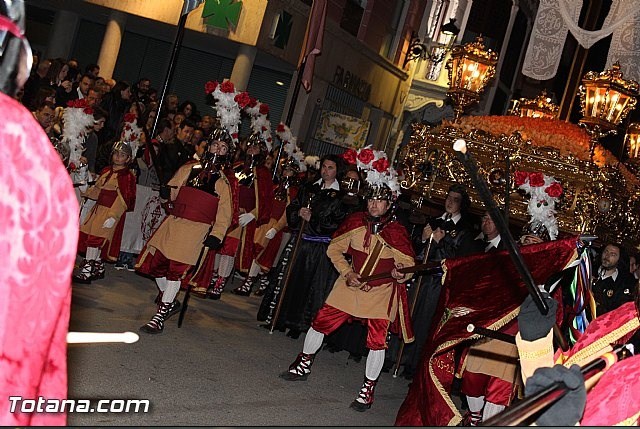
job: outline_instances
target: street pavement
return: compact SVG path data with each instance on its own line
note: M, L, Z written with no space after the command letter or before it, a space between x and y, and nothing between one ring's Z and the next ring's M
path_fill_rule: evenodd
M69 399L149 399L151 406L148 413L69 413L68 424L74 426L88 425L99 426L124 425L139 426L196 425L221 426L392 426L399 408L407 393L409 381L401 377L394 378L388 373L381 374L371 410L360 413L349 408L364 379L365 359L358 363L348 359L348 352L331 353L320 350L307 381L287 382L278 377L302 350L304 335L294 340L277 331L271 334L255 319L261 298L233 296L230 290L240 284L240 279L228 283L221 300L215 301L192 298L182 328L177 327L177 314L168 321L162 334L152 335L140 333L140 340L133 344L110 344L70 345L68 355ZM74 284L70 331L93 332L136 332L155 312L154 300L157 290L152 280L128 271L117 271L107 263L106 277L89 285Z

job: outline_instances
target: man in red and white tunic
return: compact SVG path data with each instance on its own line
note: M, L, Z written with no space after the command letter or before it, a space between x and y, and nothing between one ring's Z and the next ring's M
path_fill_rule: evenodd
M367 346L370 350L367 357L364 383L351 407L358 411L366 411L373 402L374 389L384 363L387 333L392 323L394 330L399 331L407 343L414 340L408 312L406 289L401 283L406 281L412 276L403 274L397 269L414 266L414 253L411 241L405 228L394 219L390 210L393 198L391 190L386 186L369 186L367 198L367 212L358 212L349 216L335 233L326 253L340 274L324 305L319 311L306 335L303 350L287 371L280 375L285 381L306 380L316 352L321 347L324 336L330 334L348 320L360 320L368 327ZM361 283L359 278L389 272L388 278ZM345 255L351 256L351 263L346 260Z

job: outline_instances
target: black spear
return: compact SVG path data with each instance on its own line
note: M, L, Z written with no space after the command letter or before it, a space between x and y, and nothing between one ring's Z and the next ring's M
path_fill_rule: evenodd
M523 258L506 222L504 217L498 208L486 183L480 177L475 159L468 150L465 139L459 139L454 142L453 148L458 158L465 168L473 183L479 196L485 205L486 208L499 231L503 241L515 266L540 312L545 316L549 311L549 307L543 299L540 291L536 285L534 280ZM568 350L568 344L556 324L554 327L554 336L562 350Z

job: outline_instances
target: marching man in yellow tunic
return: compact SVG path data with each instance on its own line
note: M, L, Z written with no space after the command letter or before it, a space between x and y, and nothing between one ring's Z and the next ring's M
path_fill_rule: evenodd
M408 311L406 289L401 283L406 281L412 276L400 273L397 269L414 266L414 253L409 235L404 227L394 219L391 207L399 191L395 171L391 168L384 152L364 148L358 152L358 167L366 172L367 187L366 192L367 212L354 213L346 219L336 232L327 250L327 254L340 274L324 305L319 311L306 335L303 350L281 377L287 381L306 380L316 352L322 344L324 336L329 334L349 320L361 320L367 327L367 346L370 350L367 357L364 383L351 407L358 411L368 410L373 402L374 389L384 362L387 332L392 324L392 329L401 332L406 342L414 341ZM388 278L364 282L360 278L388 272ZM346 261L345 254L351 255L351 262Z
M181 280L193 269L199 269L198 262L202 260L206 251L214 251L220 248L232 220L232 203L231 188L219 162L229 151L231 139L210 141L207 151L200 161L193 160L180 167L167 185L170 190L171 211L143 249L136 265L136 271L154 277L161 294L156 313L148 323L140 328L142 332L154 334L163 332L165 320L180 311L180 303L175 298L180 288Z

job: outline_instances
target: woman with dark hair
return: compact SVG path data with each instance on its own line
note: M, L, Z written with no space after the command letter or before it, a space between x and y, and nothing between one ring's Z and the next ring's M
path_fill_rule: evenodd
M195 122L200 122L200 116L198 112L197 107L192 101L187 100L182 103L178 108L178 112L184 113L185 119L189 119Z
M297 239L298 234L302 234L297 249L283 252L278 268L278 280L269 286L265 295L257 319L274 323L271 319L274 315L268 312L279 299L282 275L286 270L286 262L291 256L293 264L283 299L279 318L275 323L276 328L289 328L287 335L294 339L309 328L311 322L327 297L338 274L326 253L331 237L345 217L346 212L342 199L339 182L342 177L344 166L342 158L337 155L327 155L321 159L320 179L301 188L297 196L286 209L288 225L294 232L287 248L292 248Z
M117 132L123 121L123 118L129 107L131 95L130 87L129 83L122 81L118 81L111 91L104 96L100 107L104 109L108 114L108 118L103 129L100 137L101 142L107 141L116 137Z

